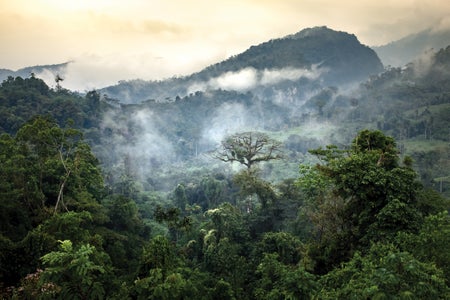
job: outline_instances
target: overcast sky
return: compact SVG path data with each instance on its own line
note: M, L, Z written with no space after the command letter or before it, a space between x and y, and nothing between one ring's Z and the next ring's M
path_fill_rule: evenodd
M333 29L354 33L362 43L370 46L381 45L427 28L450 27L450 1L444 0L264 0L0 0L0 68L16 69L34 65L53 64L74 60L71 72L84 75L84 79L74 77L65 81L69 88L79 85L88 88L96 88L125 79L139 78L148 79L160 79L195 72L210 64L221 61L250 47L268 40L295 33L305 28L325 25Z

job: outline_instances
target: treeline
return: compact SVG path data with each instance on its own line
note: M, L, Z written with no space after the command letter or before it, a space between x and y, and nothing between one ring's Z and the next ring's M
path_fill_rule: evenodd
M448 214L448 170L450 160L448 149L449 69L449 48L439 51L427 72L419 74L413 64L404 69L391 69L373 78L360 87L358 96L341 95L336 87L324 88L307 99L294 92L302 83L279 84L280 90L264 89L255 94L220 90L126 106L93 90L83 95L66 90L59 85L53 89L34 76L9 78L0 85L0 299L280 299L449 298L449 267L450 226ZM244 148L231 149L234 162L248 167L237 173L218 160L217 165L205 164L200 154L209 148L202 138L215 119L224 120L219 109L234 113L236 108L243 109L241 117L265 120L263 131L281 142L283 161L250 164ZM341 124L327 139L335 145L308 151L322 145L320 138L304 135L303 127L310 121ZM160 156L151 156L153 150L137 154L123 145L135 145L146 138L152 141L139 149L170 140L174 154L162 150ZM301 170L293 176L283 176L283 168L292 165ZM284 103L267 100L280 96ZM164 139L152 139L160 133L164 133ZM144 169L146 173L138 174L136 168ZM177 168L167 168L173 162Z
M0 132L14 134L32 115L51 115L63 128L70 119L74 127L82 131L86 141L102 164L108 185L114 184L128 173L127 168L132 168L139 160L140 167L154 170L139 180L146 190L166 190L185 180L171 180L172 174L166 174L163 164L174 161L191 161L214 146L208 136L208 129L219 131L236 125L251 126L279 135L287 129L291 132L290 136L279 138L285 145L293 166L298 161L303 161L308 148L324 145L323 140L340 145L348 145L357 132L365 128L378 129L394 137L398 142L401 154L412 156L422 183L448 196L450 192L448 171L450 159L448 150L450 101L449 93L450 83L450 48L441 50L429 59L430 64L425 66L415 62L402 69L396 68L389 69L365 82L355 93L344 93L337 87L323 87L317 83L310 91L302 80L281 82L275 86L265 87L246 93L222 90L195 93L182 97L171 94L171 81L165 81L163 86L169 93L166 99L149 100L139 104L127 105L92 90L83 95L66 90L60 86L52 89L33 75L29 78L10 77L0 85ZM126 146L139 144L145 135L161 137L170 144L170 150L149 159L137 157L140 152L128 150ZM337 126L335 130L327 136L305 136L305 128L309 122ZM143 112L152 112L144 121L141 116ZM148 120L152 131L142 128ZM152 145L162 144L155 140ZM278 181L284 178L274 178Z
M35 117L21 126L15 135L3 134L0 138L1 183L0 188L0 250L0 274L2 298L21 299L314 299L384 298L446 299L450 296L449 275L450 220L447 213L449 203L437 193L423 188L411 166L412 160L406 156L401 162L394 139L378 131L361 131L347 148L340 149L335 146L310 151L322 161L314 166L302 165L298 178L275 185L262 180L255 165L234 175L231 181L219 175L201 181L203 196L195 195L195 187L180 185L173 191L170 202L163 202L155 198L138 199L133 191L106 188L98 162L78 130L60 126L50 117ZM149 206L150 217L139 206Z

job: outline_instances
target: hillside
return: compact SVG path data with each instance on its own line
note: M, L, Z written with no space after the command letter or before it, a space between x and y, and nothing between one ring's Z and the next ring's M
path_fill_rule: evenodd
M400 39L381 46L372 47L379 57L385 66L401 67L430 51L437 51L450 45L450 29L428 29L418 33L412 34Z
M359 59L348 56L354 44L357 54L362 50L354 36L322 28L314 28L251 48L242 54L188 77L158 82L125 82L116 87L120 93L139 84L140 88L128 91L132 97L153 95L157 98L127 104L96 90L81 94L57 86L52 88L34 74L24 77L8 77L0 85L0 299L351 299L450 299L450 219L448 215L450 192L450 46L399 68L389 68L351 86L332 81L335 76L351 76L342 81L348 83L381 66L377 58L365 70ZM362 69L343 75L345 61ZM292 59L288 64L277 60L280 54ZM291 56L290 47L301 50L302 55ZM369 57L374 54L362 46Z
M9 76L26 78L33 74L40 78L47 78L49 77L54 78L58 74L63 75L69 63L62 63L60 64L44 65L32 66L19 69L15 71L7 69L0 69L0 81L6 80Z
M150 99L155 99L159 101L177 96L183 97L198 90L217 89L247 91L279 85L287 81L301 83L303 88L316 89L318 82L321 86L350 84L364 80L369 76L381 72L383 68L381 63L374 51L360 43L355 36L344 32L335 31L326 27L307 28L287 37L276 39L251 47L247 50L222 62L212 65L197 73L184 77L155 82L147 82L140 80L122 82L115 86L104 88L101 92L124 103L136 103Z
M128 162L128 167L139 180L145 183L146 188L170 190L187 171L171 165L180 163L190 165L214 163L204 154L213 150L226 135L241 131L265 131L284 143L289 157L284 166L279 166L265 175L275 181L286 176L296 176L298 162L308 160L307 149L330 143L346 145L360 128L372 128L381 129L399 140L402 151L416 159L416 166L427 186L439 188L439 178L447 178L448 174L443 167L449 160L447 152L448 130L447 106L449 102L450 80L450 62L449 47L432 55L425 61L417 61L402 69L393 68L374 76L353 90L340 86L324 86L318 79L307 78L291 79L298 75L294 71L274 74L285 79L280 81L259 78L259 84L242 90L213 89L212 80L208 80L210 87L198 84L201 90L182 96L172 88L186 86L189 82L220 70L229 70L224 74L230 74L232 66L238 65L237 69L250 66L254 71L262 59L250 59L249 53L255 53L259 50L275 46L278 42L269 42L259 47L255 46L238 56L206 69L189 77L151 83L139 81L142 93L153 87L153 93L164 93L165 97L161 99L144 101L138 104L125 104L97 92L90 92L84 97L63 89L58 91L50 89L38 78L12 79L3 83L1 94L1 131L13 134L22 124L35 114L50 114L64 127L69 118L77 128L83 128L87 139L100 159L105 169L111 171L111 184L119 180L124 168L124 157ZM326 40L357 40L353 36L323 28L315 28L281 39L285 43L296 43L312 36L325 34ZM137 82L127 82L115 87L135 87ZM309 57L297 61L300 65L318 58ZM449 193L445 183L440 190ZM286 65L277 65L283 70L287 70ZM339 54L345 50L332 50ZM421 145L437 145L429 148ZM309 47L314 48L311 41Z
M445 166L449 164L448 149L448 109L450 101L450 48L441 50L429 60L427 65L418 63L410 64L405 69L394 68L372 77L358 88L352 91L331 87L316 86L314 91L303 92L304 82L288 81L246 92L219 90L199 91L183 97L176 97L160 101L149 100L138 104L119 104L113 99L102 96L94 91L83 97L66 90L56 91L48 88L42 80L35 78L9 80L4 82L0 93L2 121L0 125L3 132L13 133L34 114L50 114L64 127L70 118L75 126L84 130L86 138L101 161L104 168L110 172L109 181L112 185L121 180L122 172L128 172L144 184L145 188L168 191L188 172L185 168L197 167L220 168L206 153L214 150L218 143L229 134L242 131L265 131L284 143L288 159L280 166L272 165L272 170L265 173L268 178L277 181L284 177L296 176L299 161L309 161L307 150L331 143L340 145L347 144L358 130L364 128L380 129L396 138L403 154L413 155L415 165L426 185L448 193L447 184L440 185L448 176ZM124 167L124 158L129 166ZM179 168L180 163L186 167Z

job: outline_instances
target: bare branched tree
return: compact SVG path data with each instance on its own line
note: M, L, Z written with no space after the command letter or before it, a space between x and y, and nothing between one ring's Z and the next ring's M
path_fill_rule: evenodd
M273 160L282 158L281 151L282 143L271 138L266 134L259 132L245 132L232 135L226 138L222 141L220 146L212 156L225 162L238 162L246 166L248 170L252 167L252 165L259 162Z

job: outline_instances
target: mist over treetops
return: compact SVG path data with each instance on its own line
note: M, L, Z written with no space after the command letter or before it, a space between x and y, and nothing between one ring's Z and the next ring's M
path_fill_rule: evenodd
M72 62L13 71L1 69L0 104L0 299L297 299L448 298L450 224L448 215L450 190L450 40L445 47L425 52L401 66L384 65L374 50L360 43L355 35L325 27L314 27L256 45L241 53L191 74L156 81L124 80L115 85L82 92L65 88Z

